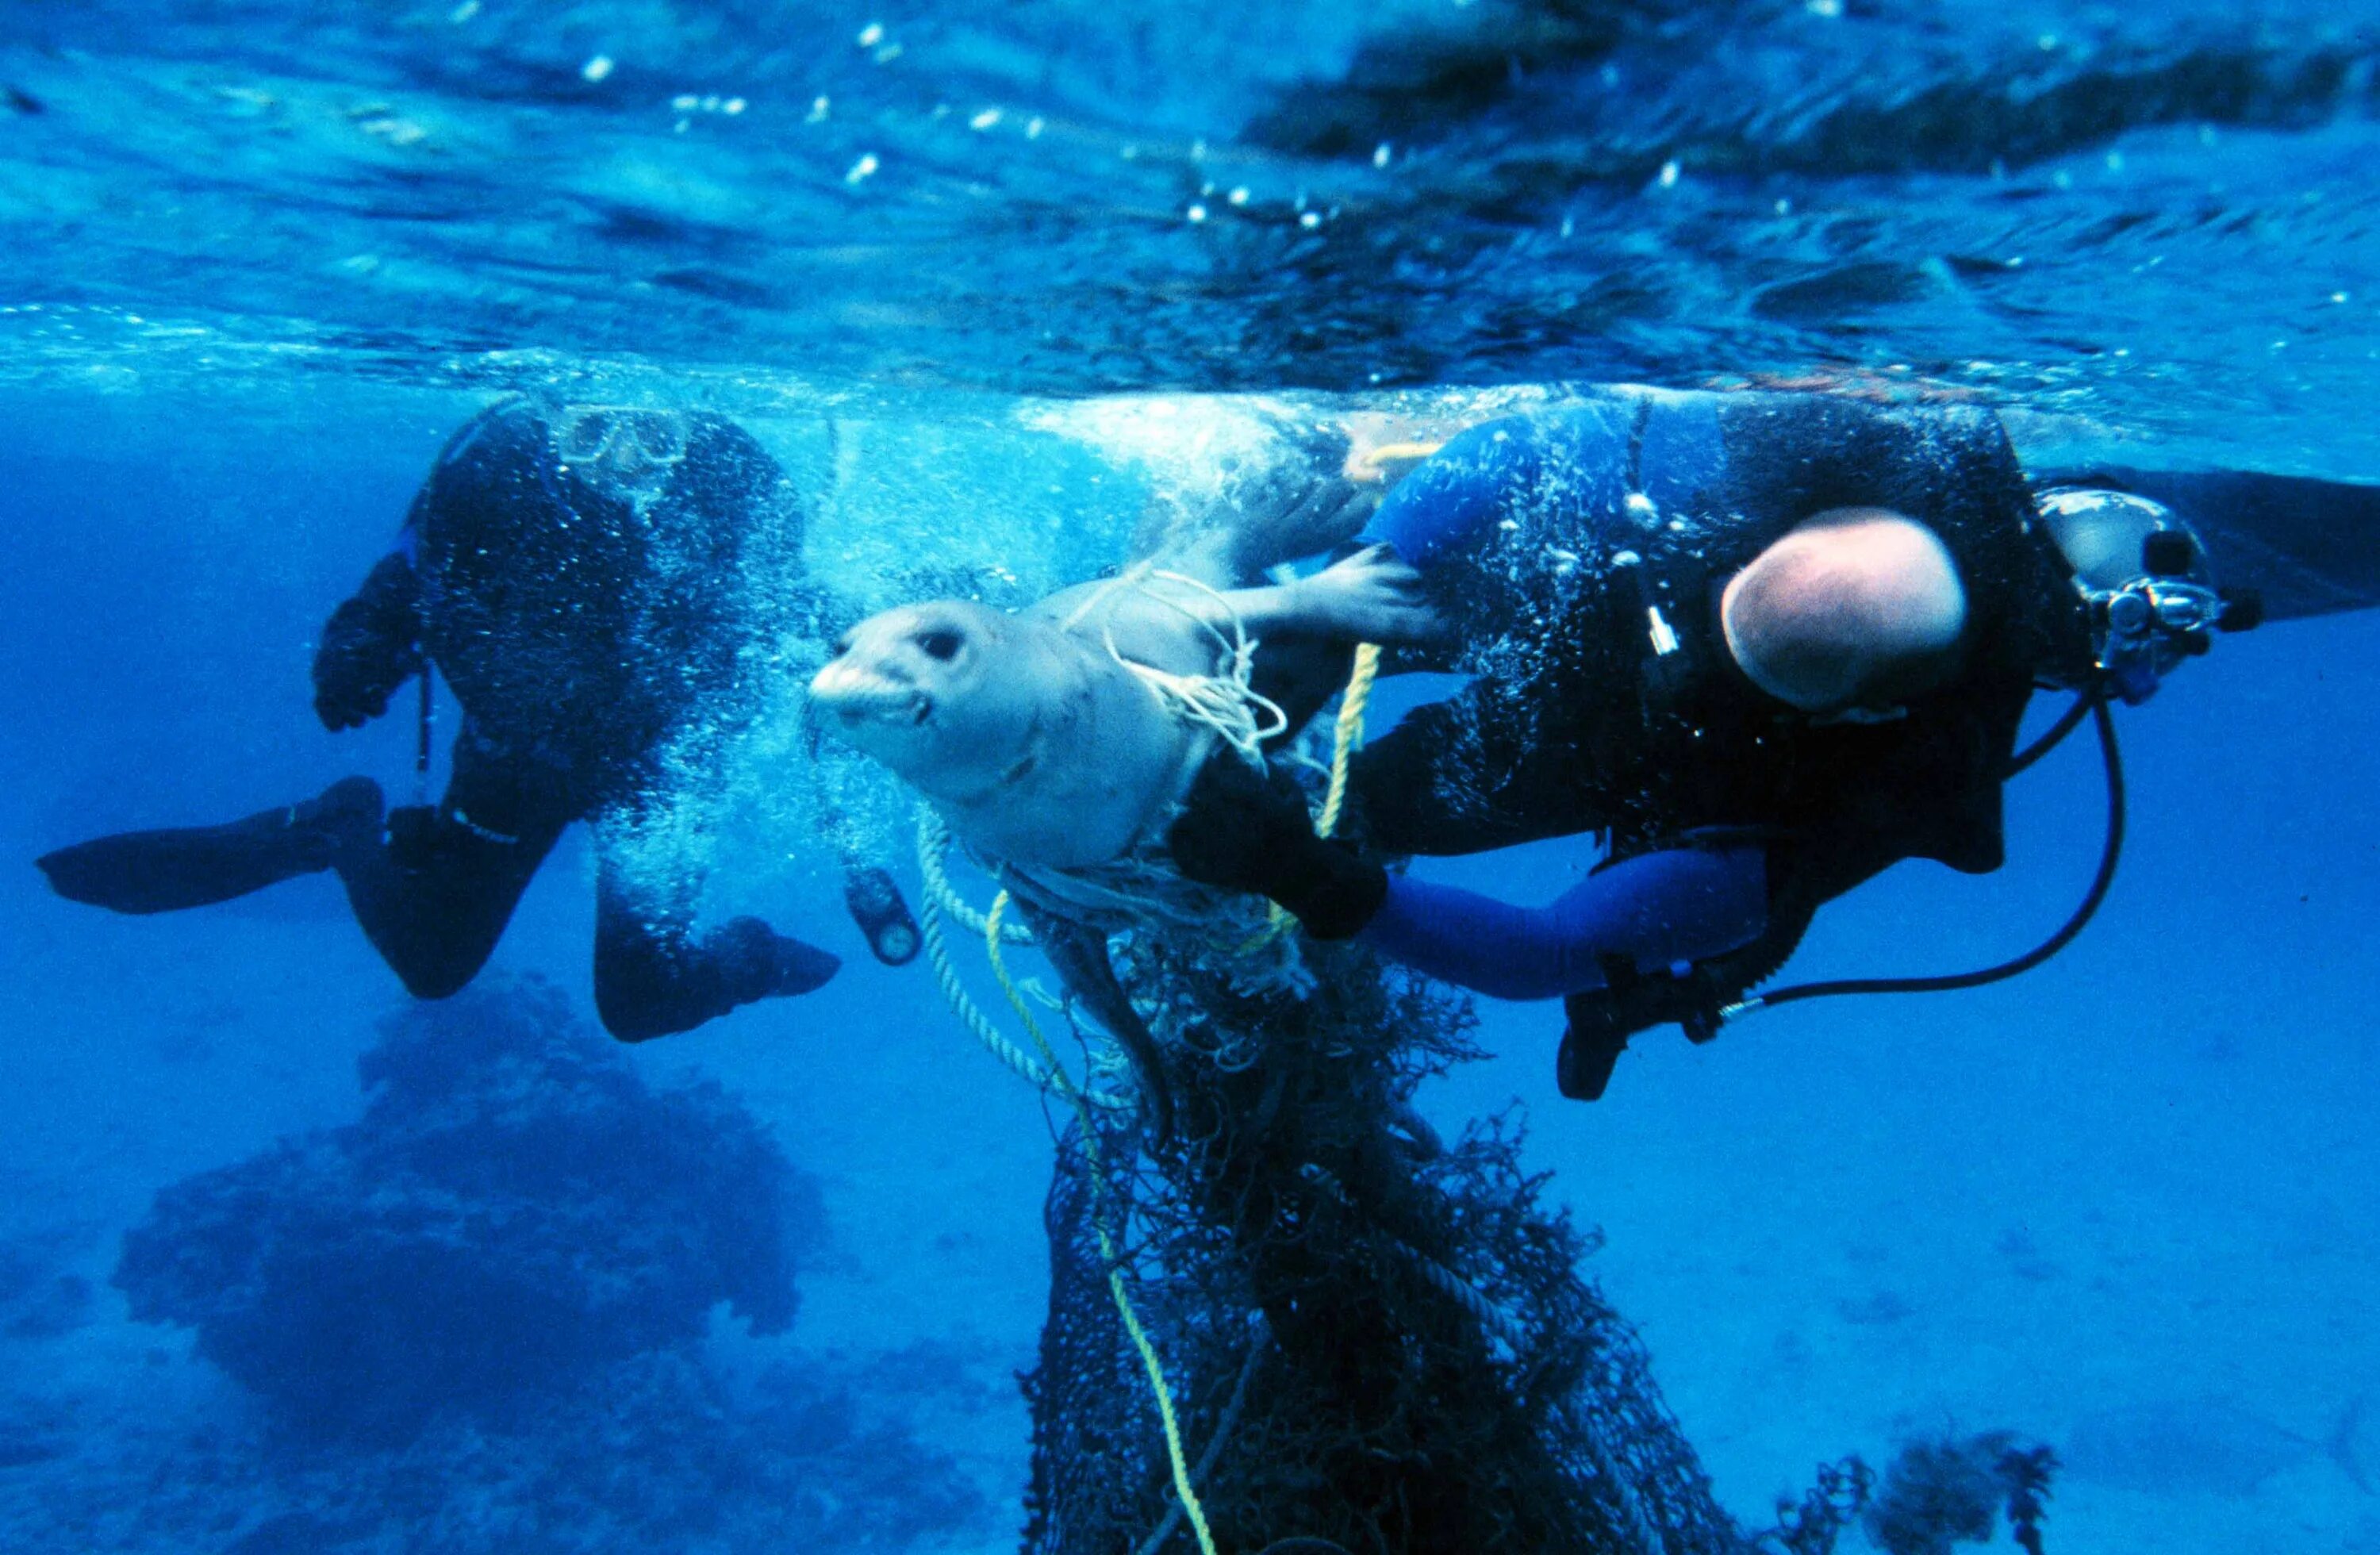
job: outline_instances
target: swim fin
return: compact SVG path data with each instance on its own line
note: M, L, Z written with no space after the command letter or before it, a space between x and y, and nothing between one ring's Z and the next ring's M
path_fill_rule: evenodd
M614 1039L633 1043L686 1031L738 1007L768 998L804 994L824 986L840 969L841 960L832 954L776 931L758 917L736 917L696 940L599 903L594 995L600 1018Z
M136 832L104 836L46 854L35 861L59 896L121 913L143 916L233 900L292 877L328 869L349 841L377 840L383 803L380 787L369 778L354 777L334 784L319 797L216 826Z
M1625 956L1602 957L1607 986L1564 997L1567 1022L1557 1057L1558 1089L1567 1099L1592 1101L1601 1098L1632 1036L1658 1025L1678 1023L1697 1044L1715 1037L1725 995L1710 967L1698 966L1682 977L1667 973L1641 974Z

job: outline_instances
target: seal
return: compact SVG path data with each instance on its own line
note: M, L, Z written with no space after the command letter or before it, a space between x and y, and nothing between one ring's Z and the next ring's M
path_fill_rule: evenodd
M844 637L810 686L820 723L924 793L959 838L984 857L1034 870L1081 869L1116 859L1161 831L1182 794L1220 742L1258 761L1265 741L1294 732L1338 689L1355 643L1410 644L1436 635L1439 621L1419 598L1417 575L1381 546L1355 553L1308 579L1223 590L1187 574L1138 567L1119 578L1063 590L1014 615L955 599L900 607L866 619ZM1019 908L1062 981L1130 1057L1156 1140L1171 1138L1173 1109L1160 1047L1114 977L1104 931L1019 899Z
M928 797L968 846L992 859L1035 869L1078 869L1115 859L1152 835L1220 739L1255 759L1261 741L1296 729L1337 687L1330 673L1359 641L1398 646L1427 640L1439 624L1419 595L1419 577L1384 547L1369 547L1303 580L1223 590L1182 573L1150 570L1063 590L1014 615L966 601L942 600L886 610L846 632L809 686L822 726L884 765ZM1259 675L1256 652L1262 644L1271 673Z

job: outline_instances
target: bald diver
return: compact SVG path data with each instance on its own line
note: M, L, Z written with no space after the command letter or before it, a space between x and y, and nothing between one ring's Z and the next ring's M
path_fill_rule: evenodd
M225 901L301 874L335 871L365 934L413 995L439 999L466 987L488 959L532 877L568 824L589 821L598 851L595 1003L611 1034L630 1042L686 1030L747 1002L817 990L840 969L838 956L743 916L698 933L695 915L706 869L676 808L701 794L721 747L759 713L768 647L784 638L832 638L851 613L801 574L807 504L778 465L744 429L714 415L628 407L561 406L512 398L479 414L449 442L413 502L396 545L328 619L312 662L315 711L333 733L379 718L408 680L421 687L421 769L429 760L430 674L443 673L465 713L439 801L388 808L376 781L351 776L313 798L216 826L115 834L52 852L37 862L60 895L125 913L152 914ZM918 933L889 874L844 857L846 904L880 959L897 965L917 954Z
M2216 543L2289 615L2380 602L2370 551L2380 528L2380 489L2257 474L2080 469L2027 476L1997 418L1967 407L1872 404L1831 394L1612 392L1464 431L1393 488L1360 537L1421 569L1427 597L1456 626L1453 646L1424 667L1469 674L1458 695L1422 707L1354 759L1349 785L1370 850L1317 837L1294 783L1227 759L1204 768L1168 838L1174 862L1191 879L1270 896L1319 939L1358 937L1386 955L1462 986L1511 999L1564 999L1568 1021L1557 1070L1565 1095L1597 1098L1632 1035L1668 1021L1706 1041L1730 1013L1820 992L1970 986L2033 965L2070 938L2106 891L2121 842L2121 786L2108 702L2143 700L2176 665L2262 613L2254 594L2213 588L2208 546ZM1929 858L1971 874L2001 867L2003 784L2043 748L2017 751L2020 723L2036 687L2076 692L2053 736L2091 719L2100 731L2110 784L2109 831L2099 876L2081 913L2034 954L1976 974L1751 992L1783 967L1819 908L1903 858ZM1381 856L1464 854L1567 835L1588 837L1604 856L1586 881L1547 907L1528 909L1386 871Z

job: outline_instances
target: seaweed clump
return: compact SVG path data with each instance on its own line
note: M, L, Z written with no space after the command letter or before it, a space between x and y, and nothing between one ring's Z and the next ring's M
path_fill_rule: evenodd
M1960 1440L1920 1440L1905 1446L1888 1467L1880 1489L1865 1510L1864 1527L1870 1541L1889 1555L1949 1555L1957 1543L1991 1540L2004 1511L2016 1543L2032 1555L2042 1555L2045 1547L2041 1525L2056 1456L2046 1447L2022 1447L2010 1432L1989 1432Z
M1145 1374L1111 1296L1098 1232L1103 1219L1123 1254L1124 1280L1168 1375L1191 1479L1219 1549L1399 1552L1591 1551L1745 1555L1776 1536L1747 1534L1718 1505L1697 1458L1659 1396L1637 1336L1578 1270L1595 1240L1541 1200L1544 1180L1522 1170L1518 1127L1493 1118L1442 1146L1409 1106L1418 1083L1469 1054L1469 1006L1350 947L1308 946L1318 980L1309 992L1249 992L1187 935L1133 935L1123 978L1162 1039L1179 1121L1171 1141L1145 1148L1127 1124L1103 1122L1097 1173L1076 1129L1063 1142L1048 1206L1053 1286L1038 1366L1026 1382L1036 1431L1025 1549L1032 1555L1194 1549ZM1851 1508L1808 1524L1795 1551L1822 1555Z

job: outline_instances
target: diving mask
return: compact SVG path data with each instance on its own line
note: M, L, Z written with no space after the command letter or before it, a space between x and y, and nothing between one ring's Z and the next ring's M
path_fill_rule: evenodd
M2168 507L2131 493L2095 488L2060 488L2041 494L2039 510L2071 569L2088 613L2096 665L2115 692L2131 705L2144 701L2180 662L2210 650L2214 632L2248 630L2262 621L2262 603L2252 591L2219 589L2213 586L2197 536Z
M568 407L552 419L552 433L556 451L563 464L600 485L617 488L626 494L651 494L686 456L689 439L687 419L675 411L634 407L592 405Z

